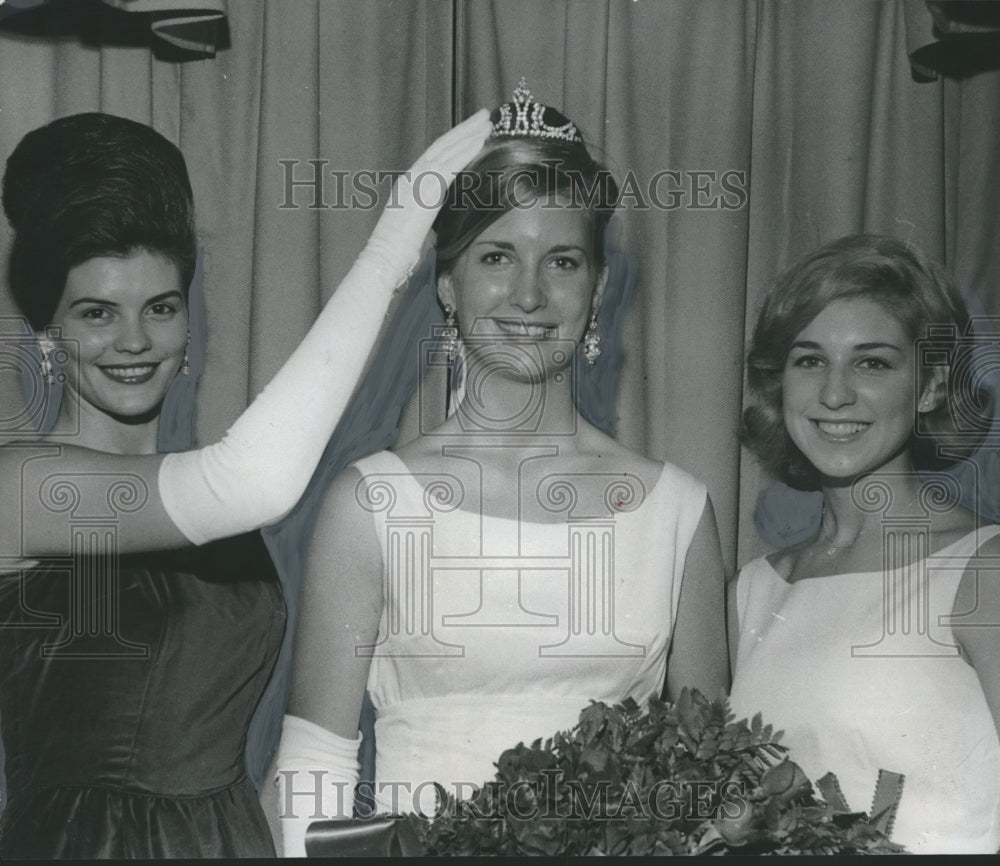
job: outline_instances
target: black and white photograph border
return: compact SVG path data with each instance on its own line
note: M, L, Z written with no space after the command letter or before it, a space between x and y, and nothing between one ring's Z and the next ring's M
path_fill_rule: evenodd
M4 167L0 263L0 858L818 853L996 853L1000 846L1000 222L1000 0L0 0L0 156Z

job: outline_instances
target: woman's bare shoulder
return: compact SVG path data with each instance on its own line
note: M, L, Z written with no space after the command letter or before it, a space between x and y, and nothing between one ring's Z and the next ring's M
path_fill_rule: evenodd
M580 432L580 454L595 472L633 475L639 477L648 490L656 485L667 466L664 462L652 459L643 454L628 447L583 421Z
M956 505L942 513L935 515L931 522L930 535L928 542L928 550L932 553L943 550L968 536L979 528L984 526L983 519L975 512L963 506Z
M28 468L40 458L54 456L59 453L57 448L40 440L20 439L3 443L0 447L0 506L4 511L4 519L0 519L0 526L6 527L16 503L20 502L23 491L31 488L32 484L24 485L24 479Z
M996 534L979 546L966 565L956 593L953 609L955 615L950 624L966 658L978 669L982 664L994 665L994 659L1000 658L996 651L999 632L995 626L1000 619L1000 534Z
M992 531L996 533L980 544L970 559L970 567L990 570L1000 577L1000 532L995 532L995 524L984 524L980 521L970 532L978 530L981 532ZM997 587L996 591L1000 594L1000 581L993 581Z
M16 574L38 565L38 560L29 558L19 558L16 541L18 524L9 522L9 517L18 509L21 493L21 478L26 462L52 452L51 448L45 448L46 443L40 436L30 439L24 438L0 444L0 488L3 492L0 505L8 519L0 521L0 548L0 575Z
M424 464L442 459L442 450L446 442L444 438L437 436L422 435L393 450L393 453L407 466Z
M48 439L42 436L20 437L15 440L8 440L0 442L0 464L7 465L20 465L27 459L46 453L57 451L62 443Z
M325 574L329 562L342 556L345 550L350 550L352 557L371 556L378 549L377 538L370 508L365 508L365 497L362 474L356 466L347 466L328 487L318 514L309 545L309 555L310 571L319 570L321 574Z
M338 509L357 500L358 489L363 480L363 474L356 465L349 465L342 469L335 477L327 489L324 499L324 507L332 506Z

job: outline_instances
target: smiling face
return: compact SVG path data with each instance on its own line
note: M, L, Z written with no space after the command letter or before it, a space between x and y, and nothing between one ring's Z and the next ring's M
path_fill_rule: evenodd
M923 394L915 393L915 348L903 325L881 305L859 298L834 300L799 333L788 355L782 381L784 423L794 443L824 478L848 480L877 469L910 471L908 446L919 401L926 409L934 395L931 382Z
M590 217L582 209L565 206L545 207L538 200L529 207L511 210L483 230L456 262L452 270L439 278L439 293L442 303L455 308L463 337L471 347L502 344L506 342L547 341L579 342L603 290L604 274L597 272L592 246L593 235Z
M188 323L187 308L177 266L167 258L142 249L127 257L94 257L71 269L52 323L59 326L71 359L66 368L66 386L77 396L85 413L92 409L112 420L131 425L154 418L185 354Z

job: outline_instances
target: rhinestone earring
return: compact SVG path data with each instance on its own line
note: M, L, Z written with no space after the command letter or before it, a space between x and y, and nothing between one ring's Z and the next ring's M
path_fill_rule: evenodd
M584 349L583 354L587 361L588 365L593 366L601 353L600 344L600 336L597 329L597 313L596 309L592 314L587 330L584 336L583 343Z
M449 362L453 362L457 355L459 346L458 343L459 340L457 322L453 308L449 305L445 305L445 316L446 314L445 326L441 334L442 340L441 347L447 354Z
M188 331L184 355L180 373L184 375L190 375L190 368L188 352L190 344L190 331Z
M55 380L50 355L54 348L48 340L43 339L39 341L39 345L42 359L39 366L43 378L47 385L53 385Z

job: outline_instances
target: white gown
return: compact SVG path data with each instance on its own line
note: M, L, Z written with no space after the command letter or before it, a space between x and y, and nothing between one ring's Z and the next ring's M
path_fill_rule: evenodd
M851 809L869 812L880 768L906 775L891 838L914 853L995 853L1000 845L1000 741L977 674L960 656L949 622L961 576L977 548L1000 532L1000 526L988 526L907 567L875 572L833 575L787 583L763 557L742 568L737 589L740 636L730 704L739 718L761 711L764 721L785 732L782 742L791 749L790 756L814 782L829 771L837 775L843 795Z
M670 637L677 609L686 554L707 500L705 485L668 463L652 490L643 490L635 476L609 475L602 502L586 502L569 494L572 477L552 475L536 491L559 522L533 523L483 515L466 501L454 476L414 476L392 452L380 452L355 464L364 476L357 495L371 511L383 554L385 601L377 644L359 652L372 655L368 685L376 710L376 800L380 811L435 811L434 782L463 797L496 774L495 762L502 750L571 728L591 700L615 703L629 695L641 704L663 690Z

